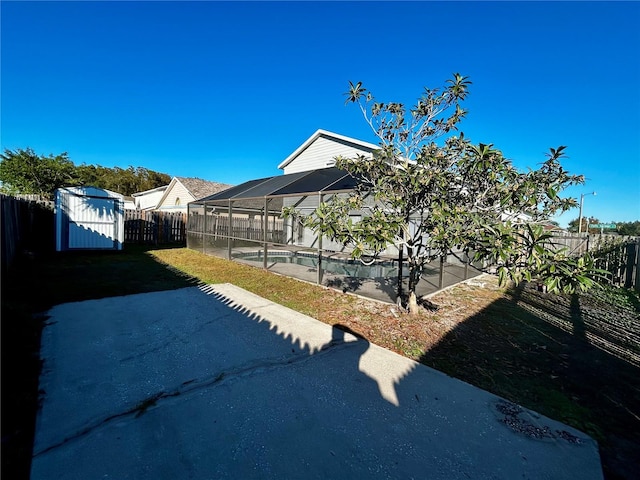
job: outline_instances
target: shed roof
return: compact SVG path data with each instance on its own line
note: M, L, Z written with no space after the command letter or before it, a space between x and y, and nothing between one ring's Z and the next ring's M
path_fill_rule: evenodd
M60 192L62 195L65 191L74 195L101 198L113 198L122 200L124 197L122 194L105 189L97 187L89 186L76 186L74 187L61 187L56 190L56 193Z
M195 203L211 201L261 198L268 197L344 191L352 190L358 183L357 179L345 171L333 167L322 169L269 177L249 181L237 186L201 199Z

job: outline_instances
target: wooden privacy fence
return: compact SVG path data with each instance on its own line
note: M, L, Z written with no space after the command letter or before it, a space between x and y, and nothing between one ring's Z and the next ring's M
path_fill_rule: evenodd
M125 244L149 244L153 245L179 243L186 244L186 213L176 212L150 211L125 210L124 240Z
M564 234L554 234L552 241L555 247L560 248L567 247L570 254L578 256L589 252L596 260L596 267L606 270L610 273L608 280L612 285L634 288L640 292L640 237L636 237L607 234Z
M20 198L0 194L1 262L3 274L9 268L19 252L26 251L36 254L54 250L55 233L54 214L54 203L35 196L31 198Z
M621 286L628 288L634 288L640 292L640 238L623 241L619 243L604 245L593 251L593 255L596 259L596 266L610 273L609 281L612 285Z
M189 218L189 231L211 235L217 238L231 238L255 241L265 241L275 243L283 243L285 237L284 232L284 220L271 216L267 223L266 240L264 237L264 223L261 217L253 218L232 217L231 222L231 229L229 226L229 217L226 215L191 215Z
M556 247L567 247L570 254L575 255L580 255L607 247L613 244L619 244L623 242L627 242L640 239L640 237L624 236L612 234L580 234L554 233L552 241Z

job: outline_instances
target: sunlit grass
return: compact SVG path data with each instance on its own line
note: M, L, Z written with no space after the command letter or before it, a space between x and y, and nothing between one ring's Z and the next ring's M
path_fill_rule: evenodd
M336 323L330 317L337 307L346 311L355 306L355 298L323 287L269 272L262 269L211 256L207 256L192 250L184 249L168 249L148 252L160 261L196 278L203 283L231 283L235 285L269 300L330 324Z

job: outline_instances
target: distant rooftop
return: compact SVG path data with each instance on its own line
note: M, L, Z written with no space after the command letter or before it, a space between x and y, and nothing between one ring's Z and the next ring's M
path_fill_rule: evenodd
M189 177L174 177L183 184L195 199L200 199L228 189L232 187L232 185L208 181L199 178Z

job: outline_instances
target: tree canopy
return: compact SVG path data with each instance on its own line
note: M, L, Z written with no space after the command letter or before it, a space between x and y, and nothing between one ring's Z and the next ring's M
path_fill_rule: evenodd
M569 186L584 182L582 176L569 174L560 164L566 147L552 148L538 169L521 172L491 144L473 144L456 130L467 113L462 107L471 83L467 77L455 74L442 89L426 88L414 107L410 109L398 102L378 103L360 82L350 84L346 102L358 104L364 118L378 139L380 148L370 157L362 155L352 158L337 157L335 165L360 179L360 186L346 198L332 197L321 203L314 213L303 220L318 232L353 248L353 257L376 256L390 245L396 246L409 265L408 302L410 310L416 311L415 289L426 263L449 254L472 256L474 260L496 267L501 283L541 277L550 290L568 292L592 285L593 261L588 257L575 260L556 248L542 226L554 215L577 206L575 199L562 197L561 192ZM357 220L348 214L358 212Z
M612 222L616 224L616 230L618 234L623 235L636 236L640 236L640 221L634 221L632 222Z
M129 167L125 169L118 167L111 168L84 164L77 166L69 159L66 152L58 155L51 154L47 156L37 154L30 148L13 150L5 149L4 153L0 155L0 182L2 182L2 190L11 194L36 194L48 198L52 198L55 190L61 187L68 186L89 185L114 191L124 195L130 195L136 192L152 189L169 183L171 178L168 174L160 173L141 167Z
M75 165L68 157L66 152L58 155L39 156L30 148L13 151L7 149L0 157L0 181L5 192L15 194L37 194L51 199L54 189L74 183L75 175Z
M601 222L597 217L583 217L581 231L590 233L591 234L597 234L601 233L601 228L589 228L590 224L610 223L616 225L615 230L610 229L604 230L604 233L624 235L627 236L640 236L640 221L624 222ZM573 233L578 232L578 227L579 219L577 218L572 220L568 224L568 231Z

